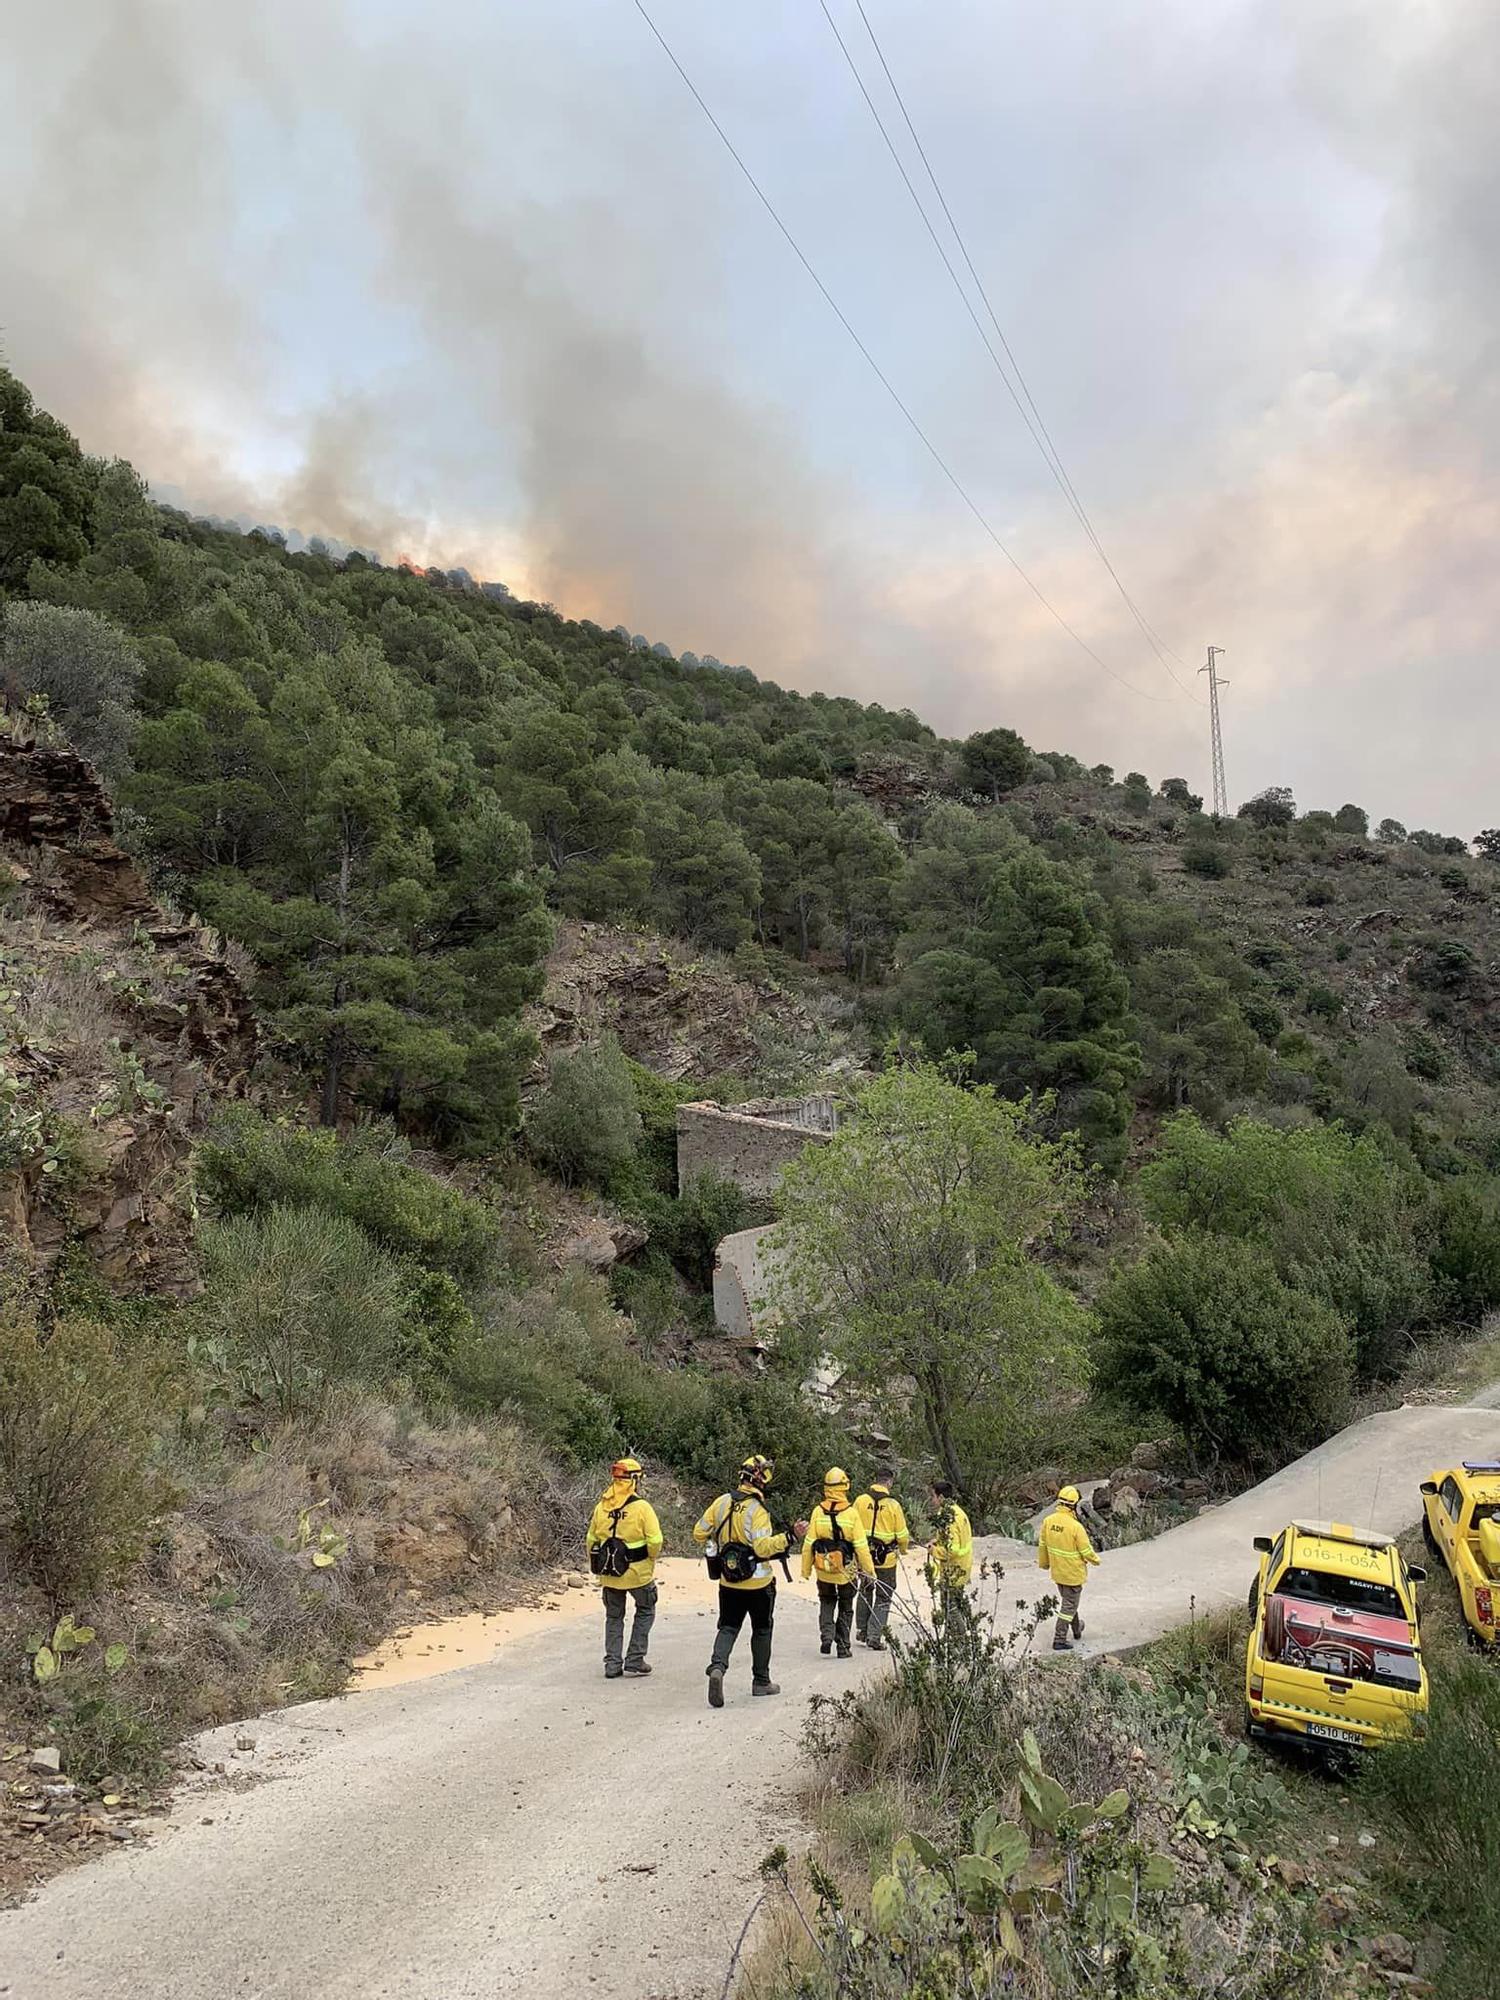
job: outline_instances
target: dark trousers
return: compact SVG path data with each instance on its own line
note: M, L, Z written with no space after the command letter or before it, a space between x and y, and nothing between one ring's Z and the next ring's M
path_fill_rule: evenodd
M851 1628L854 1614L855 1586L853 1581L841 1583L819 1578L817 1584L820 1642L824 1649L836 1641L840 1653L849 1653L851 1645Z
M897 1569L893 1564L889 1569L878 1570L874 1578L860 1577L858 1583L858 1603L856 1615L856 1631L859 1638L874 1643L882 1641L896 1587Z
M726 1670L741 1627L748 1618L751 1630L750 1644L753 1682L762 1685L769 1682L775 1605L776 1585L774 1581L764 1586L750 1589L719 1586L718 1623L711 1658L710 1669Z
M605 1645L604 1662L607 1670L620 1669L625 1662L639 1664L645 1660L650 1632L653 1626L658 1596L657 1586L653 1582L627 1590L606 1584L602 1588L605 1616ZM628 1651L622 1651L627 1597L635 1601Z

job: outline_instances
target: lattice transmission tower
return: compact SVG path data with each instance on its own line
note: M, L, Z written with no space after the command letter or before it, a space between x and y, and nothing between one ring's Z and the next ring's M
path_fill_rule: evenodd
M1207 647L1207 664L1200 672L1209 676L1212 758L1212 777L1213 811L1216 818L1228 818L1228 809L1219 700L1219 689L1230 684L1217 674L1216 659L1225 649L1211 645Z

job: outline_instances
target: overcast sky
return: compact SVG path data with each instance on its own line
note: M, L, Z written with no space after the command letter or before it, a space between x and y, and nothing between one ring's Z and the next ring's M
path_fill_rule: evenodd
M660 28L870 352L999 536L1112 677L1051 619L952 489L758 203L630 0L263 1L235 10L193 0L7 0L0 106L0 339L6 359L95 452L122 454L187 503L441 562L789 683L908 705L949 733L1007 722L1037 745L1207 785L1207 712L1176 686L1137 628L1018 418L815 0L646 0ZM1467 835L1500 819L1500 391L1500 12L1483 0L868 0L863 3L1037 406L1118 572L1193 690L1207 641L1221 645L1231 802L1266 784ZM851 55L930 197L854 0L828 0Z

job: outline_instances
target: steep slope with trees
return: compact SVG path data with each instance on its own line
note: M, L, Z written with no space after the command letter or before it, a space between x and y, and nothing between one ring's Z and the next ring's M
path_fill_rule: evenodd
M0 381L0 666L7 701L107 761L124 839L158 886L247 951L269 1063L330 1130L373 1116L456 1158L523 1211L538 1163L606 1196L644 1248L611 1281L647 1339L710 1337L701 1293L714 1235L736 1218L722 1188L676 1189L670 1153L674 1104L691 1091L799 1088L835 1053L877 1066L882 1047L971 1054L975 1083L1030 1105L1025 1128L1044 1147L1075 1137L1088 1191L1076 1227L1048 1249L1048 1268L1103 1319L1106 1358L1155 1329L1205 1322L1232 1278L1275 1272L1278 1321L1244 1329L1270 1356L1291 1350L1299 1328L1330 1329L1329 1405L1404 1366L1431 1331L1478 1318L1500 1295L1500 1076L1495 1063L1500 893L1493 843L1406 829L1355 804L1304 813L1277 787L1216 822L1180 776L1159 783L1030 748L1004 725L946 742L909 712L806 694L515 598L505 587L227 528L153 505L129 467L94 461L6 375ZM661 933L626 976L658 986L661 1016L616 1050L630 1007L608 999L583 1019L542 988L559 923L570 941ZM641 1443L636 1401L603 1390L570 1334L560 1375L518 1339L520 1381L554 1437ZM1188 1447L1207 1460L1255 1461L1254 1428L1210 1415L1235 1387L1229 1355L1224 1381L1171 1391ZM1256 1193L1283 1150L1338 1236L1320 1252L1295 1212ZM696 985L737 999L754 1021L696 1045L672 996ZM1209 1215L1165 1192L1167 1164L1219 1172L1234 1197ZM494 1382L492 1362L468 1356L469 1379ZM678 1463L703 1460L678 1436Z

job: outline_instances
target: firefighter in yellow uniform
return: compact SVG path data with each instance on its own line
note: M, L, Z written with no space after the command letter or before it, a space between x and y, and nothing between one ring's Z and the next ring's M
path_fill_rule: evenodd
M611 1484L596 1504L586 1537L591 1571L600 1585L605 1613L604 1677L647 1676L653 1671L645 1656L658 1602L653 1568L664 1543L656 1511L639 1493L644 1470L636 1458L624 1457L611 1467ZM635 1604L628 1650L623 1648L626 1599Z
M719 1580L718 1624L707 1674L709 1706L722 1709L724 1678L741 1627L748 1618L751 1628L752 1696L773 1696L781 1691L770 1675L776 1582L770 1566L774 1559L784 1557L794 1535L800 1538L808 1531L805 1520L795 1523L791 1534L777 1530L763 1499L775 1471L770 1460L756 1453L742 1463L738 1489L715 1498L693 1529L695 1542L709 1553L710 1574Z
M856 1500L855 1507L867 1534L875 1573L872 1578L859 1577L855 1631L857 1640L874 1650L884 1649L884 1634L896 1588L900 1555L908 1549L911 1535L901 1502L893 1496L888 1474L873 1480L869 1489Z
M1081 1497L1076 1486L1064 1485L1057 1494L1058 1505L1042 1523L1039 1538L1038 1566L1049 1572L1058 1592L1061 1610L1055 1624L1053 1650L1073 1650L1069 1629L1081 1640L1085 1628L1078 1609L1088 1566L1098 1564L1099 1558L1078 1513Z
M848 1474L835 1465L825 1473L823 1498L813 1509L803 1544L801 1566L804 1580L816 1574L819 1603L820 1653L829 1656L837 1645L838 1658L852 1658L851 1628L853 1619L856 1577L873 1585L875 1574L864 1523L857 1508L850 1503Z
M970 1580L973 1564L973 1536L969 1518L954 1496L954 1489L948 1481L935 1481L931 1490L933 1504L937 1514L937 1526L929 1542L926 1570L929 1585L934 1589L964 1589Z

